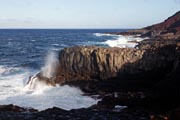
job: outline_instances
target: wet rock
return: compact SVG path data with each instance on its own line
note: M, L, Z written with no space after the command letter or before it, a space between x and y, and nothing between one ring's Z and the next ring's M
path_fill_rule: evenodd
M38 110L31 108L25 108L17 106L11 104L9 105L0 105L0 111L7 112L37 112Z

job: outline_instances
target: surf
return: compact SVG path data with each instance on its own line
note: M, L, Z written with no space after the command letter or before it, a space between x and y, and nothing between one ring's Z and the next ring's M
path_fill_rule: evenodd
M56 85L54 86L46 84L44 81L40 81L36 75L39 71L29 71L28 69L20 68L15 68L16 72L15 74L13 68L9 67L1 66L0 69L1 82L0 83L0 103L3 104L12 104L28 108L34 108L40 110L44 110L53 107L58 107L67 110L82 108L86 108L91 106L97 103L98 101L88 96L84 96L83 94L84 94L80 89L66 85L64 86ZM53 52L49 52L45 59L44 63L45 63L41 70L44 77L51 78L55 72L55 68L58 64L58 59L57 54ZM4 76L7 75L8 73L8 76Z

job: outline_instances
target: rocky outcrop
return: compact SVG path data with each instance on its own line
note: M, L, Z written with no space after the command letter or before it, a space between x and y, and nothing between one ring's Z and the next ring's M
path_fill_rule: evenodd
M17 113L28 112L38 112L38 110L31 108L25 108L14 105L10 104L8 105L0 105L0 112L13 112Z
M66 80L71 79L76 79L76 75L77 77L82 75L82 78L77 78L78 79L97 79L104 80L113 78L118 79L120 79L123 75L124 74L139 74L143 72L154 71L158 71L167 67L170 63L174 62L175 58L175 45L159 46L151 45L150 48L146 47L148 49L134 49L124 48L126 49L120 48L113 48L91 47L77 47L67 48L63 50L60 52L59 61L60 67L59 65L58 75L62 75L64 79L63 73L68 73L73 75L72 78L69 78Z
M126 32L117 33L115 34L128 35L140 35L144 37L160 37L164 39L175 39L179 37L180 37L180 11L179 11L176 13L175 14L164 21L158 24L153 25L140 29L131 30Z
M138 45L138 48L116 48L94 47L95 46L85 47L80 46L76 47L66 48L60 51L58 63L55 67L55 71L50 78L47 77L41 72L35 76L30 78L29 84L33 84L33 81L39 80L47 84L52 85L61 84L59 85L67 84L77 86L87 93L84 95L98 94L102 100L98 102L98 104L86 109L82 109L67 111L57 108L48 109L31 115L29 119L39 118L53 119L57 118L62 119L69 119L73 118L82 119L120 119L129 120L133 119L156 120L179 120L180 92L180 50L179 27L179 17L180 13L179 12L165 21L165 22L138 30L134 30L127 32L119 33L125 35L135 35L140 34L143 36L150 36L152 39L145 40ZM125 109L120 111L115 107L120 105L129 106ZM23 117L20 113L18 117ZM5 114L1 115L1 117Z
M72 110L68 111L55 107L38 112L35 113L31 112L23 112L25 113L18 112L14 112L0 111L0 119L3 120L73 120L98 120L120 120L118 119L125 120L149 120L149 114L144 110L139 110L133 109L124 111L121 113L120 111L116 110L99 110L91 108L81 109Z
M55 71L51 77L49 78L43 75L43 72L41 72L34 77L32 77L34 81L39 80L43 81L50 85L63 84L76 84L84 89L91 87L95 90L98 88L104 89L103 88L134 88L134 89L151 87L162 79L166 78L166 77L172 70L174 65L177 58L177 44L176 44L179 40L178 36L180 35L179 28L180 12L177 12L176 14L170 17L162 23L136 30L132 30L128 32L120 33L116 34L130 35L134 35L141 34L141 36L148 36L152 37L149 40L145 40L138 45L138 49L136 48L110 48L90 46L88 47L77 46L77 47L66 48L60 51L59 56L59 64L55 66ZM164 39L164 35L167 34L169 36ZM103 87L100 82L103 81ZM108 85L112 85L111 87L107 87ZM27 83L32 83L31 80ZM168 34L171 33L172 31L172 35ZM171 38L171 40L166 40L169 39ZM93 85L91 84L93 81ZM87 86L85 85L90 84Z
M105 91L112 91L121 89L136 90L140 90L152 87L154 84L158 83L161 79L165 78L168 73L172 71L173 65L176 58L176 44L172 42L165 44L158 42L154 42L152 43L139 46L139 49L133 48L116 48L94 47L95 46L87 47L76 47L66 48L60 51L59 56L59 63L56 68L54 75L50 78L45 77L41 72L35 76L39 78L37 79L45 82L50 85L61 84L68 84L77 86L86 91L96 91L96 92L100 90Z
M82 76L82 78L77 78L77 79L87 79L85 80L94 79L98 79L102 80L110 78L118 78L120 72L125 70L126 69L122 67L127 63L132 63L137 61L142 58L145 51L146 50L130 49L108 48L98 47L97 47L74 47L70 48L67 48L61 51L60 54L59 58L60 66L59 73L65 73L67 72L76 76L73 76L73 80L74 79L79 76Z
M179 37L180 33L180 11L176 13L175 14L164 21L164 22L157 24L144 28L145 29L148 31L145 35L154 36L152 37L156 36L167 37L167 38L170 37Z

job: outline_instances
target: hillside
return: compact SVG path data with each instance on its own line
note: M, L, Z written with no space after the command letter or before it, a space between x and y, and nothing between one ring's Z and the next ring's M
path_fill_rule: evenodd
M118 34L127 35L135 35L140 34L141 36L148 37L159 37L167 39L172 39L180 37L180 11L179 11L173 15L172 16L168 18L164 21L160 23L156 24L146 27L145 27L141 29L129 30L131 31L125 32L120 33Z

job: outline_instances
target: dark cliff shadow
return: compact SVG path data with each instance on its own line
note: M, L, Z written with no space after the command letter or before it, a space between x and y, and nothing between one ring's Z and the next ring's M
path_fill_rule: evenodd
M139 71L138 74L130 74L125 71L126 72L123 72L124 75L122 75L122 71L118 73L120 77L121 76L124 76L126 77L117 83L120 84L126 88L126 90L139 90L145 92L145 91L149 94L148 96L148 100L146 100L144 104L145 104L150 107L154 106L157 108L155 109L176 108L179 104L180 106L180 48L175 46L176 45L169 45L167 46L161 47L156 50L156 52L152 53L148 51L143 55L142 59L133 63L128 63L122 66L126 69L133 68L133 66L142 65L146 60L146 66L149 66L149 70L144 69L143 71L139 70L134 67L133 71ZM155 64L150 66L148 64L152 63L148 60L154 60ZM163 59L158 59L161 61L155 62L157 57L162 58ZM151 58L147 57L151 56Z
M166 79L168 75L172 70L174 66L174 63L176 59L176 46L174 45L167 45L169 46L160 47L155 50L148 49L143 55L141 59L135 62L131 63L127 63L123 65L117 74L117 75L119 79L119 84L129 89L134 88L131 90L144 90L152 88L153 86L162 80ZM115 78L110 78L113 79L117 79Z

